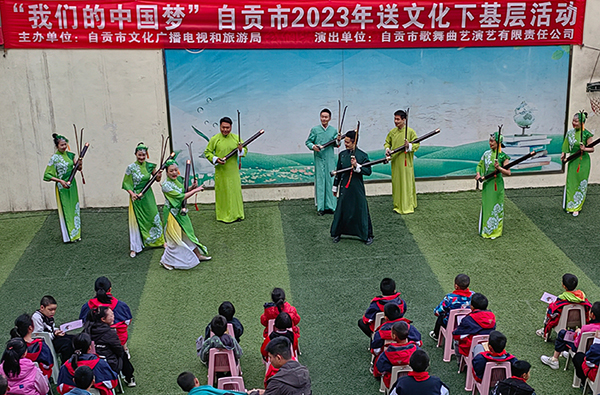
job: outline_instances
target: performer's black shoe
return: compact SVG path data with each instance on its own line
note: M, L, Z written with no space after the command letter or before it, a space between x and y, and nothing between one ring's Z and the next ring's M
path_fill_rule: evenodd
M366 245L371 245L373 243L374 239L373 237L368 237L368 238L365 242Z
M325 212L321 210L319 211L318 212L318 216L322 216L326 213Z
M341 237L341 236L338 235L338 236L333 237L333 243L338 243L340 241Z
M325 211L324 209L324 214L334 214L334 210L330 209L326 209Z

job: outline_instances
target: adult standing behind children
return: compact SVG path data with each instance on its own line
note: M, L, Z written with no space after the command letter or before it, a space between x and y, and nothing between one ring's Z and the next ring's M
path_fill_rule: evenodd
M215 186L215 202L216 220L228 223L245 219L244 213L240 174L238 164L236 160L229 160L225 161L225 156L237 148L237 152L238 156L245 156L248 148L242 147L243 141L239 139L238 135L230 133L233 121L228 117L223 117L220 121L220 132L212 137L209 141L204 153L205 157L215 166L215 174L214 178Z
M317 208L318 215L329 213L333 214L336 204L336 199L332 192L333 182L330 172L335 169L336 163L334 149L334 144L324 148L321 146L332 140L336 139L335 147L340 145L340 137L337 130L333 127L329 125L331 118L331 111L325 107L320 114L320 118L321 124L312 128L305 144L310 150L314 151L315 179L315 204Z
M358 324L359 328L371 339L373 332L376 328L374 327L376 314L383 311L386 304L390 303L398 305L402 315L405 314L407 306L405 301L400 298L400 292L397 292L396 288L396 284L394 280L390 278L384 278L380 283L380 291L383 294L372 299L369 306L361 319L359 319Z
M57 328L54 319L57 309L57 302L53 296L45 295L41 300L40 305L40 309L33 313L32 317L34 332L45 332L49 334L56 352L60 354L62 360L67 360L73 353L72 341L73 336L69 335Z
M390 394L391 395L449 395L448 387L436 376L430 376L427 370L430 360L428 355L424 350L418 349L411 355L409 365L414 370L407 375L399 378Z
M0 368L6 376L8 381L8 385L12 388L11 394L28 395L46 395L49 390L49 384L47 379L42 373L40 369L29 359L25 357L27 350L27 346L23 339L19 338L13 338L7 342L5 350L0 361Z
M268 379L266 390L260 392L261 395L312 395L311 384L308 369L292 358L290 341L285 337L277 337L269 342L267 349L268 357L271 364L274 368L278 370L276 374Z
M112 285L110 281L107 277L101 276L95 282L94 288L96 293L95 297L90 299L87 303L82 306L79 317L81 320L86 321L90 310L96 309L101 306L110 307L114 314L114 324L111 326L116 329L121 344L125 347L128 339L128 328L131 322L132 316L131 310L127 304L112 296Z
M446 295L440 303L434 310L434 314L438 317L433 330L429 334L430 337L437 342L438 340L440 329L442 327L446 328L447 326L449 315L451 310L469 308L473 292L469 290L470 278L465 274L460 274L455 277L454 284L454 291Z
M410 143L417 138L417 134L412 128L408 128L406 124L407 118L407 114L404 110L399 110L394 113L394 123L396 127L389 132L386 138L384 146L386 151L386 156L389 157L392 150L404 146L405 148L404 152L394 154L391 159L393 209L394 212L401 214L413 213L417 206L417 202L414 169L414 152L419 149L420 143Z

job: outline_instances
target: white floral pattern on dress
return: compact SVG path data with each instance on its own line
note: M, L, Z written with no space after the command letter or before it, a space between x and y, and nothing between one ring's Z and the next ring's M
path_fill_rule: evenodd
M79 202L77 202L75 208L74 219L73 217L74 223L74 228L71 230L70 237L71 240L75 239L79 233L80 229L80 206Z
M157 213L153 221L153 225L149 230L149 236L145 241L146 244L151 244L155 242L161 237L163 233L161 220L159 214Z
M578 143L578 141L575 134L575 129L570 129L569 131L568 129L566 136L569 146L569 151L572 151L576 143Z
M127 175L131 175L133 183L134 189L141 183L144 177L144 176L138 163L134 162L127 167L125 174Z
M501 204L496 204L493 209L487 221L485 226L482 231L482 234L491 235L494 231L498 229L503 220L503 216L504 212L503 207L503 203Z
M583 203L585 199L587 190L588 181L586 180L582 180L579 185L579 186L577 190L574 194L573 196L573 200L568 202L567 205L567 209L573 210L577 210Z
M62 179L67 173L69 169L69 163L64 159L62 155L55 153L50 159L48 166L54 166L56 170L58 178ZM59 190L63 189L62 185L59 182L57 185Z
M493 166L492 153L492 151L491 150L487 150L483 155L481 160L485 161L484 162L484 170L486 174L490 171L490 167Z

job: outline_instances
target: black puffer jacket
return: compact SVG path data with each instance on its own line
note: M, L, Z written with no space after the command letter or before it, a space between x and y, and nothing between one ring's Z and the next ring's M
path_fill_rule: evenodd
M102 322L98 323L88 321L89 325L85 327L85 332L89 334L95 345L96 352L100 357L104 357L112 369L117 373L121 371L122 367L122 357L124 353L124 349L119 339L115 329L110 327L108 324Z

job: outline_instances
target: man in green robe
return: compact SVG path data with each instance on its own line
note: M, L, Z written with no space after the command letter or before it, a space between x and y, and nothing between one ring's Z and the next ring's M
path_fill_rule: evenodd
M368 154L361 150L356 148L356 131L348 131L344 140L346 149L339 154L337 170L353 166L353 170L336 175L332 191L336 197L339 191L339 197L334 215L334 219L331 228L331 234L334 243L339 242L342 234L356 236L368 245L373 244L373 230L369 212L363 180L363 176L369 176L372 172L371 167L364 167L360 165L369 161Z
M314 151L315 177L315 203L319 216L328 213L333 213L335 208L336 202L335 198L332 192L333 182L330 172L335 169L335 160L334 145L323 148L322 145L337 138L335 146L339 146L340 139L337 135L338 131L333 127L329 125L331 118L331 111L326 108L321 111L320 116L321 124L312 128L305 144L309 149Z
M581 150L583 151L580 157L568 163L566 183L564 190L563 201L563 209L574 216L578 216L584 203L586 196L591 165L591 161L589 153L594 152L594 147L586 147L593 142L593 137L592 133L585 129L586 114L582 112L574 115L572 122L573 129L571 129L567 132L563 142L561 158L563 161L568 154L574 154Z
M384 146L386 150L386 156L390 156L391 151L403 145L406 147L404 152L400 152L393 155L391 159L393 209L395 213L404 214L413 213L417 206L417 202L414 169L414 152L419 149L420 143L412 144L411 142L417 138L416 132L406 126L407 114L404 110L399 110L394 113L394 122L396 127L389 132L386 138Z
M238 163L235 156L226 161L223 159L228 153L237 148L238 156L245 156L248 148L242 147L243 141L236 135L231 133L232 121L229 117L225 117L220 120L220 132L211 138L204 152L205 156L215 167L215 198L216 216L217 220L227 223L243 220L244 216L243 202L240 177Z

